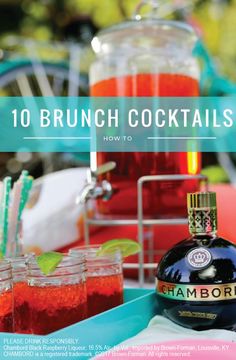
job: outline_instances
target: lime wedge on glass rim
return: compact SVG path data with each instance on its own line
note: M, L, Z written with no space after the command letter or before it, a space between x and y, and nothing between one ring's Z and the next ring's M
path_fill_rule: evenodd
M123 258L139 253L141 251L141 247L140 244L133 240L129 239L113 239L103 243L97 253L98 256L100 256L112 254L119 250Z
M44 275L48 275L52 273L60 263L62 261L63 257L64 256L60 253L56 252L46 252L41 255L37 256L36 259L38 265L41 271Z

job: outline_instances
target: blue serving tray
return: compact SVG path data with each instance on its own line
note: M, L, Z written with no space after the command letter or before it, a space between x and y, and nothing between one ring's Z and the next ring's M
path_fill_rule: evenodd
M64 360L69 359L90 359L94 356L106 350L135 335L145 328L153 316L159 313L155 294L152 290L142 289L124 289L124 304L105 312L55 332L46 336L24 335L0 333L0 359L8 358L12 360L41 359L45 360L58 359ZM19 343L17 352L12 351L12 346L18 346L11 342ZM59 348L54 351L55 355L49 346L56 346ZM26 350L22 351L23 345L27 345ZM64 346L68 347L65 349L60 349ZM64 342L72 342L69 345ZM30 349L28 345L32 345ZM42 347L41 351L38 347ZM33 345L36 346L34 350ZM43 353L43 356L39 355Z

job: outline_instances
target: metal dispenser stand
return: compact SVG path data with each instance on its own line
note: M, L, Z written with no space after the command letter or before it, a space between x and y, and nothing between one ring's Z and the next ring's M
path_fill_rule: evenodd
M85 225L84 236L86 245L89 245L90 241L89 236L89 230L90 226L122 226L137 225L138 229L138 241L141 246L141 251L139 254L139 259L138 263L134 264L125 263L124 268L138 269L138 276L139 286L142 288L144 285L144 269L155 269L157 264L153 263L144 263L144 226L163 225L179 225L188 224L188 218L152 219L144 219L143 206L143 185L148 182L155 181L173 181L196 180L204 182L206 191L208 190L208 178L203 175L151 175L149 176L143 176L138 179L137 184L137 195L138 193L137 202L137 219L107 219L87 218L87 202L84 203L84 219ZM152 253L153 249L149 247L149 251Z

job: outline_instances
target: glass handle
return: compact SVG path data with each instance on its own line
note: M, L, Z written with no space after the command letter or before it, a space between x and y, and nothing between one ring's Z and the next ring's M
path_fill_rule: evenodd
M133 14L132 18L136 20L141 20L143 17L148 18L158 18L160 19L172 14L177 10L187 12L191 12L194 4L197 0L141 0L138 4ZM151 8L149 12L144 16L140 14L142 10L142 9L147 6Z
M160 1L158 0L141 0L138 4L133 14L132 18L138 20L140 20L142 17L140 13L143 7L147 6L145 5L149 5L151 6L151 10L148 15L145 16L148 17L153 17L157 15L157 11L158 11L160 5Z

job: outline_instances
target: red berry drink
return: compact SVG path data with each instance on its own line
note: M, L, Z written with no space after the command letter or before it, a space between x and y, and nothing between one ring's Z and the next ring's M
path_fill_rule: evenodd
M10 262L9 262L5 260L1 260L0 263L0 332L13 332L13 305L12 284L12 277L11 266Z
M97 246L89 246L73 248L69 252L71 256L80 256L85 253L87 265L87 285L88 307L88 315L89 317L100 313L122 304L123 302L123 284L122 263L121 256L119 252L112 254L100 256L96 254L99 249L99 245Z
M26 261L33 255L23 255L8 259L11 262L13 279L13 293L14 315L14 332L17 333L27 334L31 333L29 317L30 317L29 308L29 296L30 298L28 283L27 284Z
M87 303L85 282L80 284L77 284L54 286L53 285L40 287L40 286L30 286L31 294L30 308L31 310L31 320L32 332L35 334L45 335L85 319L87 316Z
M34 258L28 264L28 277L30 293L30 299L29 303L32 334L45 335L63 328L85 319L87 316L87 298L85 272L85 260L81 257L77 258L68 256L64 256L62 261L57 267L55 271L51 274L46 276L42 274Z
M122 274L112 275L88 276L87 281L88 308L88 315L89 317L100 313L115 307L123 303L123 278Z
M98 208L98 212L109 217L136 217L137 213L137 182L140 177L147 175L190 174L195 176L201 172L201 154L196 152L155 152L151 153L139 152L122 153L108 152L97 152L97 166L101 165L110 161L114 161L117 165L115 169L104 175L100 176L100 180L107 180L112 184L113 190L113 196L109 201L97 200ZM183 74L172 74L165 73L155 74L142 73L138 74L108 78L92 84L91 89L91 96L100 97L114 97L118 96L131 97L135 96L140 97L194 97L199 95L199 85L197 79L191 77ZM173 181L151 182L144 186L143 200L144 212L146 216L161 217L184 217L186 212L185 205L185 200L187 192L198 190L199 184L197 180L187 180L185 181Z
M31 333L29 317L30 316L29 309L29 298L30 294L28 284L25 282L18 282L13 285L14 303L14 332L16 333L29 334Z

